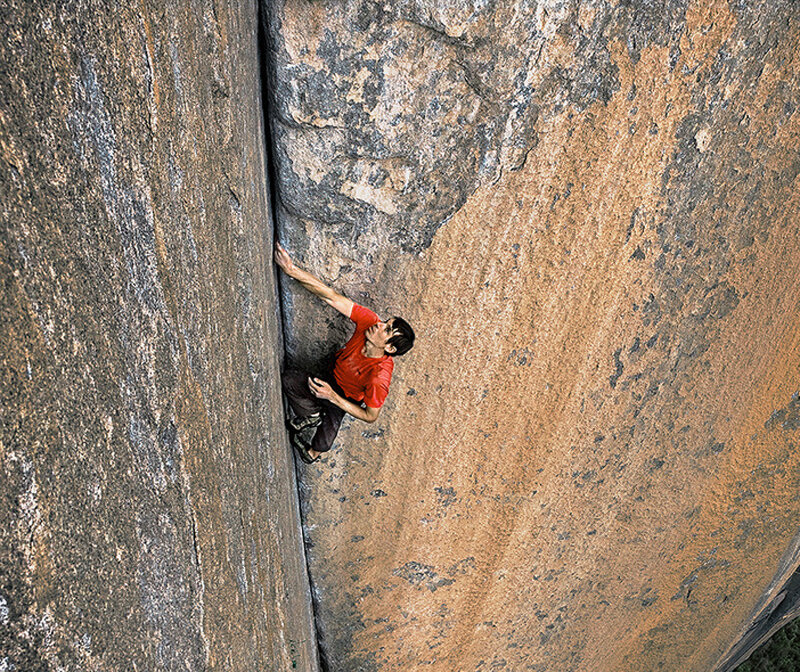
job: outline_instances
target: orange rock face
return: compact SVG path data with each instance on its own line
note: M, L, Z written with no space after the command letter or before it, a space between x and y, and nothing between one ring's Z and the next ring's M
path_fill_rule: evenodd
M729 669L731 649L769 609L798 564L800 302L799 67L800 14L789 2L744 10L723 1L664 7L661 15L592 3L575 7L440 12L422 3L366 19L364 6L290 2L275 10L273 46L277 81L296 83L274 107L282 235L309 269L382 314L403 314L417 329L418 345L398 363L388 402L376 424L346 423L330 456L303 471L305 529L323 653L334 670L697 671ZM345 331L297 288L285 287L290 355L308 364Z

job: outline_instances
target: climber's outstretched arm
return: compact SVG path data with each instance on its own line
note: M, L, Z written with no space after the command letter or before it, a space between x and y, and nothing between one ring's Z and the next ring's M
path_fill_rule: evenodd
M275 260L278 266L288 275L299 282L308 290L318 296L328 304L349 318L354 304L352 300L336 292L314 276L296 265L283 247L276 243L275 248Z

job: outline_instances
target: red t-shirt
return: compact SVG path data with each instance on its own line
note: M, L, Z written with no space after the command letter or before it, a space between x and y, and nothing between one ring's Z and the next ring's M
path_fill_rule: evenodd
M377 358L368 358L361 353L366 340L365 331L378 322L379 318L375 313L354 303L350 318L356 325L355 332L347 343L337 354L333 374L337 383L349 398L358 402L362 401L371 408L381 408L387 396L394 364L392 357L387 355Z

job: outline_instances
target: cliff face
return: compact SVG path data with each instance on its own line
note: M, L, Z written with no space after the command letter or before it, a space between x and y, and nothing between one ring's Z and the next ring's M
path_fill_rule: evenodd
M800 321L799 11L795 3L560 3L308 2L263 3L271 69L271 125L281 237L304 264L355 299L387 315L402 313L418 330L418 346L397 364L390 398L376 425L346 422L333 453L301 472L306 536L323 654L330 670L729 670L764 635L797 611ZM278 379L281 339L270 255L272 237L261 116L256 7L143 5L101 10L7 2L0 45L0 279L0 662L10 669L317 669L294 482L284 435ZM309 366L343 342L349 327L287 282L283 288L288 354Z
M278 379L280 339L271 262L271 229L266 185L255 3L232 9L210 3L143 3L91 9L71 3L8 2L3 10L0 91L0 277L2 281L0 336L0 665L4 670L84 670L317 669L290 451L285 441Z
M333 670L726 670L728 649L770 612L798 563L797 391L800 360L800 251L798 6L790 2L555 3L305 2L270 3L274 146L280 235L306 266L355 299L385 315L402 314L417 328L418 346L397 364L390 398L376 425L346 424L333 453L302 473L306 533L323 650ZM289 356L309 365L344 339L347 327L288 284L284 290Z

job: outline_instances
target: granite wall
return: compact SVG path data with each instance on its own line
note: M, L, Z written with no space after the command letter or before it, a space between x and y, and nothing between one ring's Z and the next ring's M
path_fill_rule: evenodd
M323 669L349 671L413 670L731 670L764 635L798 613L800 348L799 9L793 1L460 3L285 0L262 4L279 234L299 261L344 292L383 314L404 314L418 330L418 346L398 363L389 401L375 425L347 421L332 454L299 473L312 586L307 583L291 458L284 438L278 380L282 337L270 255L272 235L262 121L257 8L202 2L117 6L74 3L5 3L0 46L0 277L3 283L0 337L0 666L7 670L98 669L318 669L311 601L315 603ZM286 281L281 290L287 355L310 367L345 339L348 325Z
M256 2L223 5L212 1L111 3L67 2L37 3L10 0L3 3L0 46L0 281L0 668L5 671L78 670L316 670L317 658L291 453L285 439L278 381L281 341L271 256L272 233L265 163Z
M342 291L386 316L402 313L417 328L417 348L397 362L392 392L376 424L346 423L331 455L302 471L302 506L321 646L328 669L339 671L472 670L621 672L729 670L742 645L795 600L790 578L798 565L800 462L797 415L800 363L800 60L800 7L795 1L684 1L399 2L283 0L267 7L272 88L271 111L279 235L300 262ZM346 338L348 325L288 282L283 287L288 356L309 367Z

